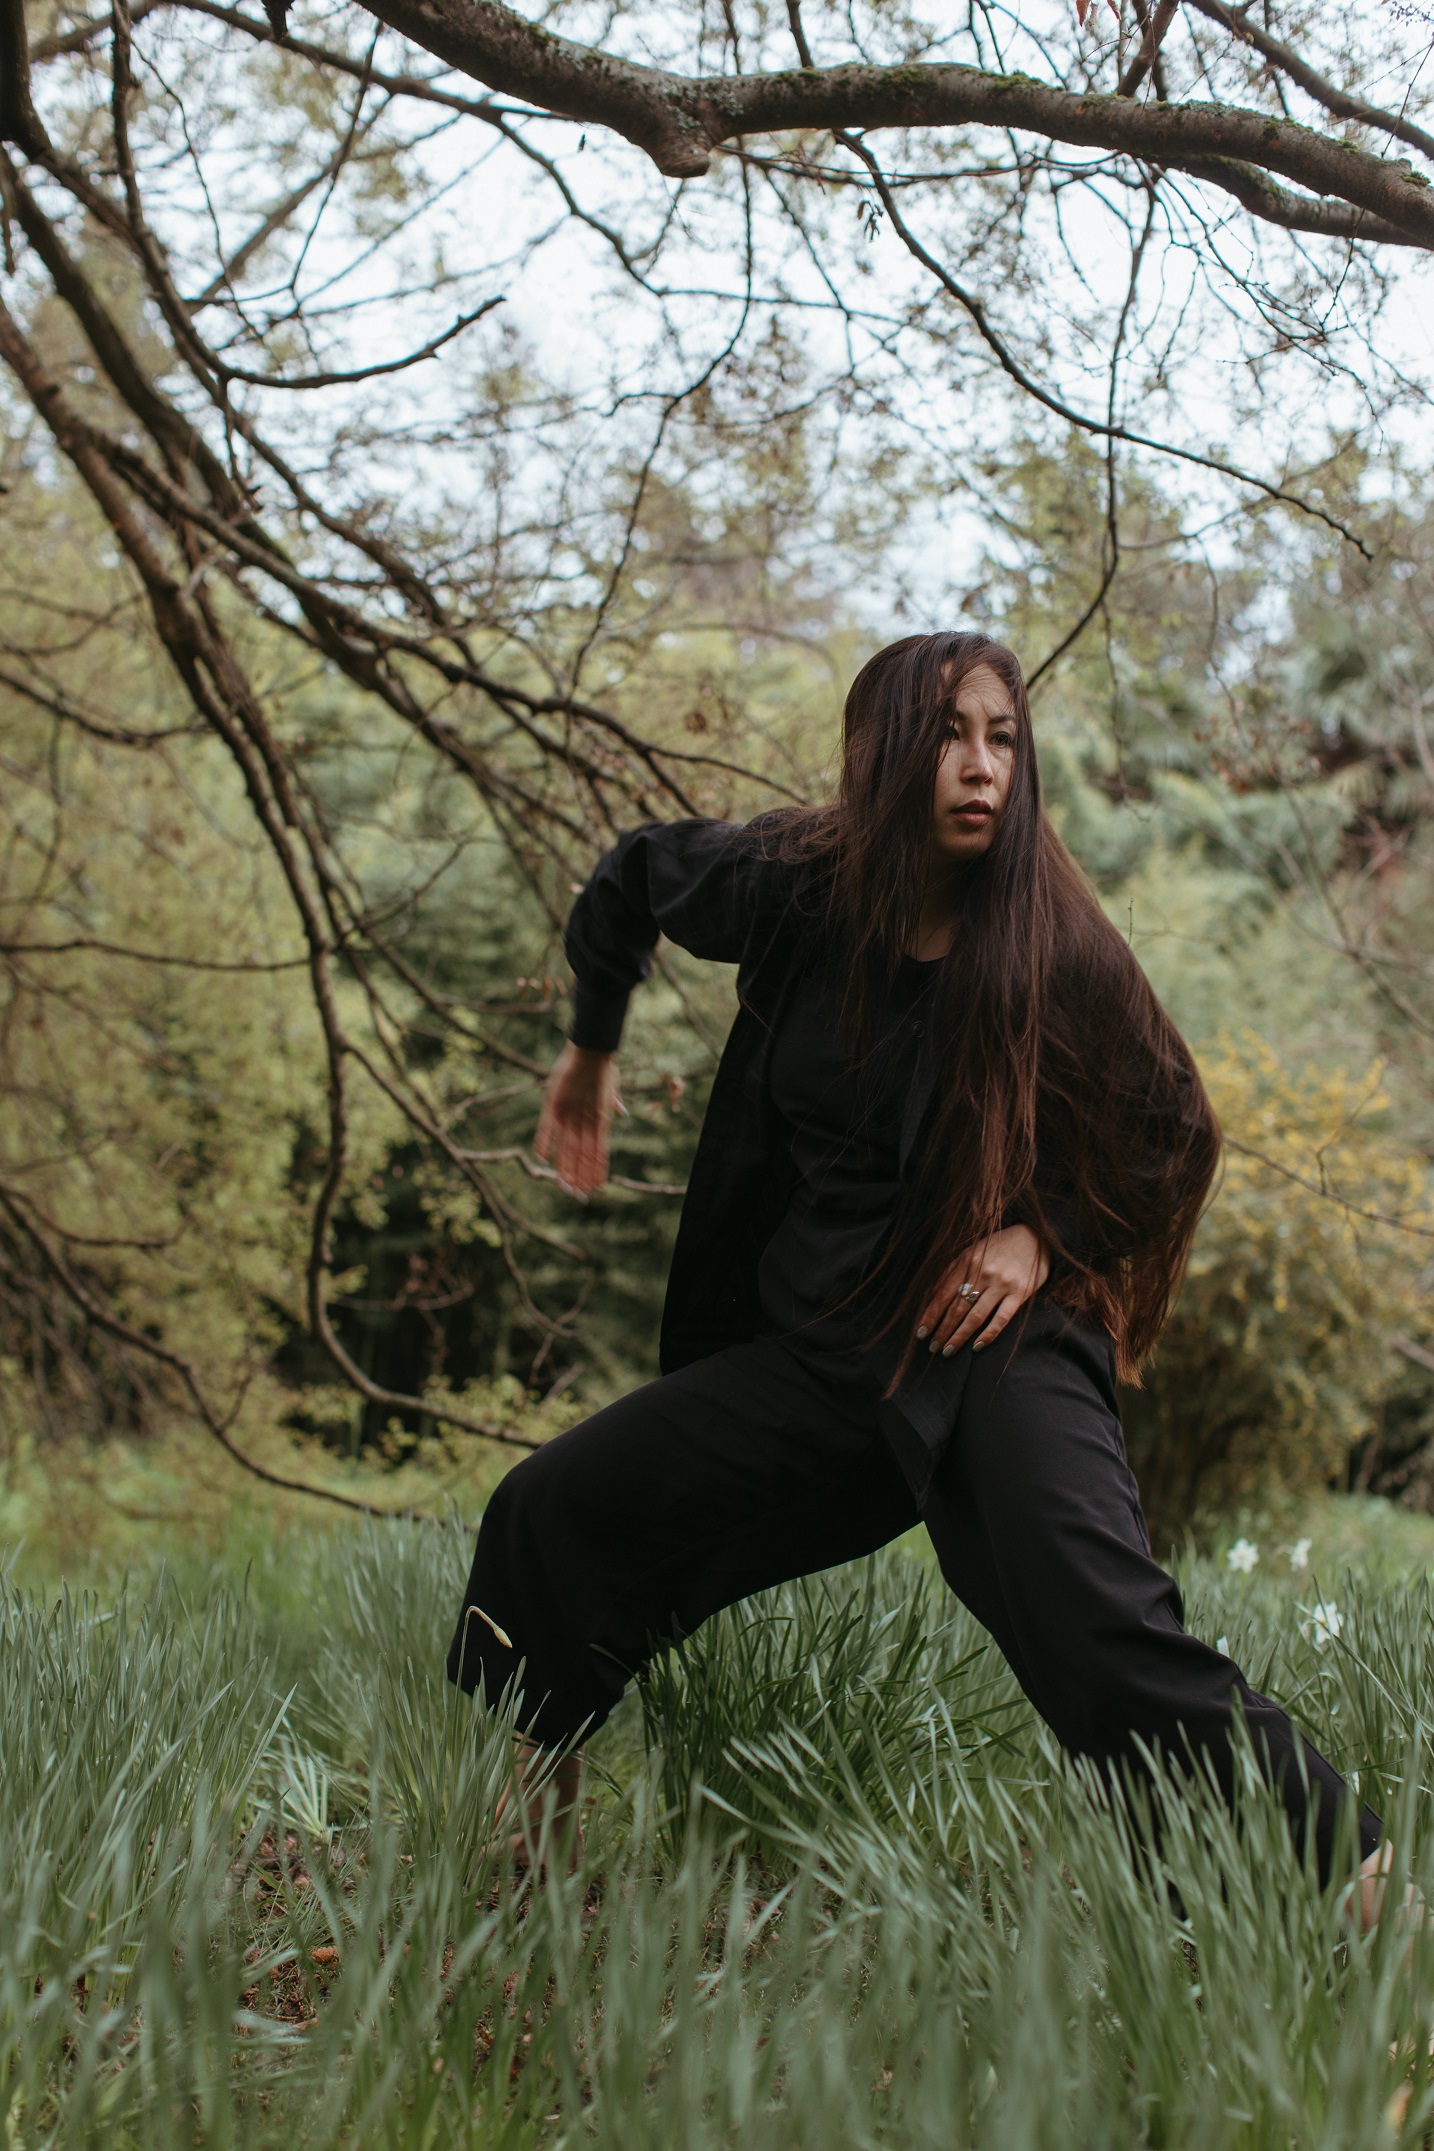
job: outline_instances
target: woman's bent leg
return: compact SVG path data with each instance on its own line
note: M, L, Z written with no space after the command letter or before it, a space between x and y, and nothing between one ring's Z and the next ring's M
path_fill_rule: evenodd
M869 1553L917 1521L915 1505L876 1423L873 1398L857 1385L827 1378L769 1339L726 1351L637 1390L551 1442L508 1473L489 1502L448 1663L449 1677L496 1700L524 1661L522 1725L544 1746L558 1745L600 1725L655 1648L752 1592Z
M1179 1588L1153 1560L1121 1434L1111 1346L1103 1333L1037 1301L1024 1328L1014 1321L999 1345L974 1357L951 1447L937 1472L925 1516L946 1579L999 1642L1030 1700L1069 1750L1107 1764L1138 1761L1137 1740L1186 1766L1191 1755L1206 1754L1228 1798L1233 1793L1232 1712L1237 1697L1258 1754L1277 1783L1301 1846L1312 1834L1322 1876L1330 1875L1339 1808L1351 1797L1342 1777L1274 1704L1251 1689L1232 1661L1185 1631ZM1360 1817L1361 1853L1367 1855L1378 1841L1379 1821L1366 1807Z

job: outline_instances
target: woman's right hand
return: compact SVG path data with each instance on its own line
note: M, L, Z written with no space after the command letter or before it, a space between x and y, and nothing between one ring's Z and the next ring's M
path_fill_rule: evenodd
M584 1201L608 1178L610 1131L614 1112L621 1110L615 1056L567 1042L548 1077L542 1111L533 1142L534 1155L553 1166L561 1188Z

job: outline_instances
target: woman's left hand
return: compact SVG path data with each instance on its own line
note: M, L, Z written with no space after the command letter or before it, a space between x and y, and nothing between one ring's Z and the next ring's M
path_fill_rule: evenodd
M929 1340L929 1351L949 1357L974 1338L973 1351L980 1351L995 1342L1014 1315L1041 1288L1049 1272L1049 1260L1034 1232L1028 1226L1018 1225L1000 1231L961 1254L943 1274L916 1328L918 1339Z

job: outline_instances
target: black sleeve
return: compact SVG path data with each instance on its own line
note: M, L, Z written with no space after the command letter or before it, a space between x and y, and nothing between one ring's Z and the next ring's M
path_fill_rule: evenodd
M650 971L653 946L661 934L700 958L735 963L741 960L754 914L772 888L775 864L750 826L703 819L646 824L625 834L600 860L572 908L563 940L576 983L574 1013L568 1036L576 1045L610 1053L618 1048L630 992Z

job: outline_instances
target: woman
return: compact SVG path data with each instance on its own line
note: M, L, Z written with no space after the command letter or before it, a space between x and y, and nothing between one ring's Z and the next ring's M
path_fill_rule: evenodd
M738 970L739 1010L714 1083L674 1251L662 1331L662 1376L547 1445L507 1475L488 1506L449 1662L450 1678L497 1698L524 1661L522 1718L532 1756L567 1746L600 1724L654 1650L752 1592L868 1553L923 1520L949 1585L997 1640L1031 1701L1068 1749L1108 1767L1137 1761L1140 1743L1183 1763L1204 1753L1229 1794L1235 1700L1296 1827L1329 1878L1345 1781L1226 1657L1184 1631L1178 1587L1153 1561L1122 1439L1116 1392L1156 1343L1217 1166L1220 1134L1190 1055L1043 815L1025 685L1013 653L977 633L912 636L869 660L847 698L839 797L829 806L736 825L693 820L635 829L601 860L573 909L565 946L577 983L571 1036L551 1075L534 1148L581 1198L604 1184L623 1014L659 935ZM1378 1818L1359 1816L1366 1915L1376 1899ZM577 1802L576 1750L555 1774L560 1813Z

